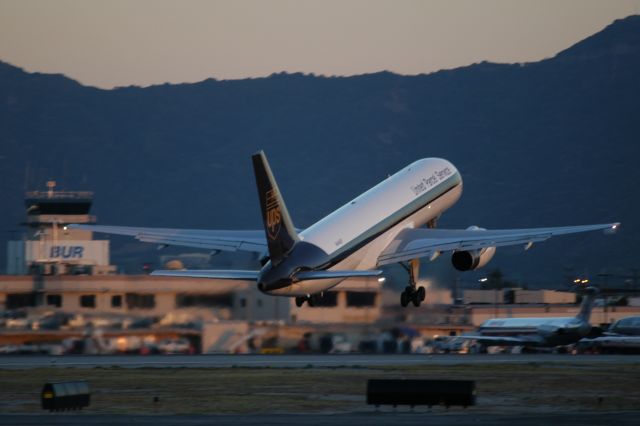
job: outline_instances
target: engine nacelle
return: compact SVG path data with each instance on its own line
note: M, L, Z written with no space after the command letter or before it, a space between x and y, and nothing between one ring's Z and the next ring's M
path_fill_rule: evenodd
M474 270L484 266L491 260L495 253L496 247L487 247L482 249L467 251L454 251L452 258L452 263L455 269L462 271ZM474 225L467 228L467 230L480 232L487 230Z
M554 336L571 335L586 336L590 332L592 327L586 322L583 321L575 323L567 324L563 326L558 326L550 324L544 324L540 325L537 329L538 333L546 337Z
M460 271L465 271L474 270L483 267L491 260L495 253L496 249L495 247L488 247L483 249L468 251L455 251L451 258L454 268Z

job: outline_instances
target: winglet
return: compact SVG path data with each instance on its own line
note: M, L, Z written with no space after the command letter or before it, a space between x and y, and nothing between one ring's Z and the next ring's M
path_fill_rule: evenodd
M285 258L299 238L298 237L287 209L269 165L266 156L262 150L252 156L253 165L263 218L263 222L268 245L269 255L273 265L277 265Z
M611 225L607 228L605 228L604 233L607 234L615 234L618 230L620 227L620 222L615 222L617 223L609 224Z

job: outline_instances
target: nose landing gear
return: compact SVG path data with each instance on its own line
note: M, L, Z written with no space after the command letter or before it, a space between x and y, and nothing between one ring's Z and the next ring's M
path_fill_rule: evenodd
M403 263L400 264L409 272L409 284L401 294L400 302L402 307L406 307L411 301L415 307L419 307L421 303L425 300L426 294L425 288L421 286L417 288L417 280L419 273L419 259L414 259L409 262L409 267Z

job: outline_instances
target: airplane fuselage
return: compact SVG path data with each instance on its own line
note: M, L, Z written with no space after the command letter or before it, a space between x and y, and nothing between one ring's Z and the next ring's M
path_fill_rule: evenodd
M437 218L458 200L462 192L462 179L456 168L448 161L436 158L429 158L416 161L349 202L300 233L299 240L286 258L277 265L267 262L259 273L258 288L268 294L286 296L307 296L325 291L342 282L345 278L306 280L291 280L292 275L301 270L367 270L375 268L380 254L403 229L420 227Z

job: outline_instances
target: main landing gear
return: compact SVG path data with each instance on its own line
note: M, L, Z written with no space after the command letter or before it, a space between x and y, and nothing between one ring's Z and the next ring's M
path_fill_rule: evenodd
M414 259L410 261L408 266L403 263L400 264L406 269L409 274L409 284L401 294L400 302L402 307L407 307L411 301L415 307L419 307L421 303L425 300L426 294L425 288L421 286L417 288L417 280L419 273L419 259Z
M302 306L306 301L308 305L308 306L313 307L317 305L322 298L323 294L319 292L319 294L300 296L295 297L295 302L297 307L302 307Z

